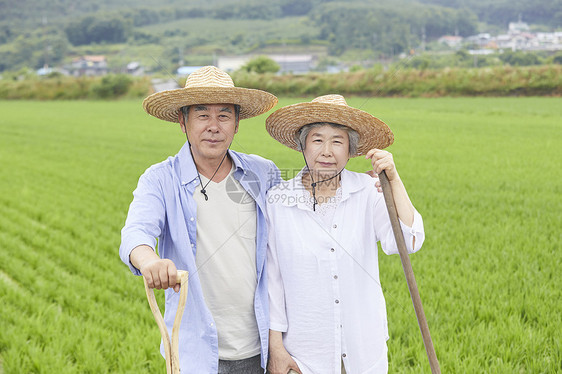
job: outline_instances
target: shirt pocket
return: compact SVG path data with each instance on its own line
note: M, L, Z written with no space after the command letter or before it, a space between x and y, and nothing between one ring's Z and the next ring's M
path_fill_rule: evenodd
M239 227L240 227L238 234L242 237L247 239L251 239L255 240L256 236L257 226L257 217L256 206L255 202L245 204L241 204L238 210Z

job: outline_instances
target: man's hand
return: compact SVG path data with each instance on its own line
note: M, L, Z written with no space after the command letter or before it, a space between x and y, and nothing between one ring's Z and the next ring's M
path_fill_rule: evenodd
M159 289L165 289L173 287L175 292L178 292L180 288L179 279L177 279L177 268L171 260L157 258L159 259L144 263L142 267L139 269L145 278L149 287Z
M175 292L179 292L180 288L179 280L177 277L177 269L174 263L168 259L162 259L156 254L152 248L146 245L142 245L133 249L130 255L130 261L142 274L145 278L150 288L163 289L173 288Z

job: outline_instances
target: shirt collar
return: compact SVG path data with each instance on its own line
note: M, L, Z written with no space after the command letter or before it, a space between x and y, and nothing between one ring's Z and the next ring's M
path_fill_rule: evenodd
M238 176L242 173L246 173L244 166L238 153L230 149L228 151L230 157L233 162L234 166L234 176Z
M288 206L298 206L299 208L309 210L304 200L302 191L305 187L302 183L302 175L306 168L305 166L292 180L286 181L287 187L282 189L284 193L286 193L288 198L281 200L283 205ZM351 172L344 168L341 173L342 201L346 200L352 194L361 190L366 186L362 183L360 183L360 179L357 173ZM374 180L373 185L374 187Z
M190 150L190 146L188 142L186 142L182 147L178 153L179 166L180 180L182 185L186 185L198 178L197 170L192 156ZM244 173L244 166L240 159L238 153L229 149L228 152L230 157L234 164L234 172L235 176L239 176L241 172Z
M185 185L191 182L197 178L197 170L190 151L190 145L186 141L178 153L179 166L180 180L182 185Z

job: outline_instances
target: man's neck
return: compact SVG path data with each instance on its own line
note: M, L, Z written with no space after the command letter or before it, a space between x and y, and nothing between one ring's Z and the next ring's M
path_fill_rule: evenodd
M194 161L198 171L201 175L208 179L212 178L213 182L219 182L226 178L230 172L233 164L230 155L227 154L223 161L223 157L216 159L198 159L194 153Z

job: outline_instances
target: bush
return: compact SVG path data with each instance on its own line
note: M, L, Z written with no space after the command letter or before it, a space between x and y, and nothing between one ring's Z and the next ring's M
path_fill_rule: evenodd
M91 91L94 97L99 98L109 98L118 97L124 95L128 90L132 84L132 80L129 76L121 74L116 75L108 75L102 78L100 83L92 86Z
M512 66L523 66L540 65L541 61L537 54L519 51L507 51L502 53L499 57L503 62Z
M562 52L560 52L552 56L551 60L553 64L561 64L562 66Z
M240 69L247 72L254 72L259 74L268 73L275 73L280 70L280 66L273 60L266 56L259 56L252 59L245 64L245 65Z

